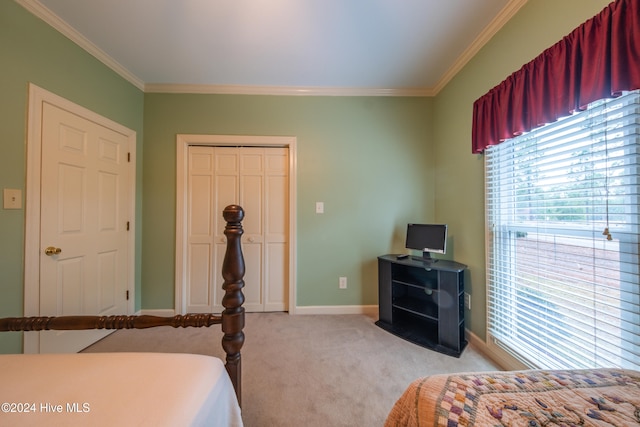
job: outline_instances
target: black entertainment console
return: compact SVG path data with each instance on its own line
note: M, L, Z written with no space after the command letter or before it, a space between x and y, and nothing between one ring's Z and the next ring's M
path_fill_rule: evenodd
M378 257L379 289L379 320L375 323L380 327L398 336L416 344L448 355L459 357L467 344L465 336L464 313L464 273L466 266L456 262L445 260L430 260L419 257L398 258L398 255L386 255Z

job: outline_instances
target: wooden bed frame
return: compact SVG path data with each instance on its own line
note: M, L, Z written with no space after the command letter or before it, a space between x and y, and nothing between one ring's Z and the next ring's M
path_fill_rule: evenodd
M226 354L225 366L234 388L239 404L241 404L241 351L244 341L244 332L245 314L243 306L244 298L243 294L245 266L241 246L241 238L243 231L241 223L244 217L244 210L239 205L228 205L222 213L227 224L224 231L227 241L227 245L222 268L224 282L222 287L225 292L222 303L225 308L221 314L190 314L165 317L142 315L86 316L22 317L0 318L0 332L9 331L77 330L98 329L143 329L161 326L182 327L207 327L220 323L223 333L222 346Z

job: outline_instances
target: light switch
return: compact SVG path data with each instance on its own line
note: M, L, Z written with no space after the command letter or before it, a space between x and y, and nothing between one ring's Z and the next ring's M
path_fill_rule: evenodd
M320 214L324 213L324 203L322 202L316 202L316 213Z
M21 190L17 189L9 189L5 188L3 191L3 205L4 209L22 209L22 195Z

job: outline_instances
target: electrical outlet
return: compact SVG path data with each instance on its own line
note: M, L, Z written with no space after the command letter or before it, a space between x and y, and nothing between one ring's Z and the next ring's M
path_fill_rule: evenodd
M21 190L17 189L11 189L5 188L3 191L3 209L22 209L22 194Z
M342 289L347 289L347 277L340 277L339 280L339 288Z
M324 202L316 202L316 213L319 214L323 214L324 212Z
M464 295L465 306L467 310L471 310L471 296L470 294L465 292Z

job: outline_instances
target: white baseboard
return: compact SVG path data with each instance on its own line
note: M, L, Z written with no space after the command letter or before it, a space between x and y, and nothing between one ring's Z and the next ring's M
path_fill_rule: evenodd
M504 370L524 370L531 369L507 353L494 345L490 345L479 337L470 331L466 329L466 336L469 344Z
M171 309L142 309L136 314L145 315L155 316L166 317L173 317L175 314L175 310Z
M378 305L351 305L349 306L296 306L292 314L308 315L317 314L336 315L347 314L363 314L373 316L378 316ZM142 309L135 314L140 315L147 315L156 316L171 317L175 315L175 310L169 309Z
M330 315L357 314L362 314L372 316L378 316L378 305L354 305L344 306L340 306L296 306L294 313L302 315L311 315L315 314Z

